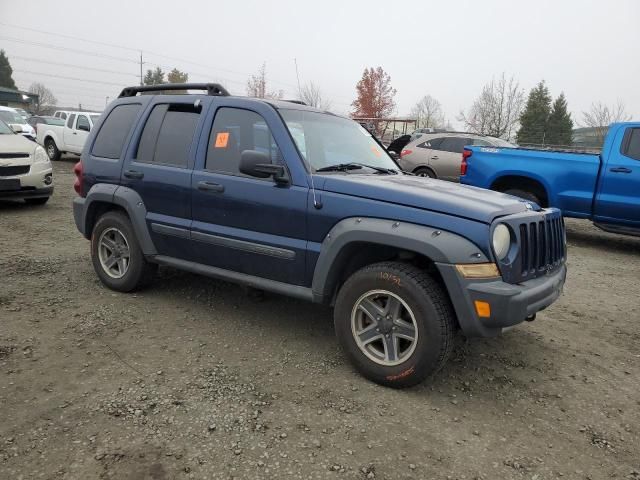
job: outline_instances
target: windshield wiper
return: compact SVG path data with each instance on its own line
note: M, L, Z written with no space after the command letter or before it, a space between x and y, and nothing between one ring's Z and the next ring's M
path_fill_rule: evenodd
M316 170L316 172L335 171L344 171L360 169L364 168L368 168L373 170L379 173L390 174L395 174L399 173L395 170L355 162L351 162L349 163L345 163L332 165L320 168Z

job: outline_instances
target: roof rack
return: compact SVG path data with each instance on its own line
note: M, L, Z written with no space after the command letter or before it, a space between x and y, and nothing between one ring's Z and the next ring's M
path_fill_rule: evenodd
M138 93L147 92L153 92L195 90L205 90L209 96L230 96L230 93L221 85L217 83L172 83L164 84L141 86L136 86L124 88L120 94L119 98L136 96Z
M285 99L281 101L284 101L290 103L291 103L302 105L307 106L309 105L303 101L299 100L289 100Z

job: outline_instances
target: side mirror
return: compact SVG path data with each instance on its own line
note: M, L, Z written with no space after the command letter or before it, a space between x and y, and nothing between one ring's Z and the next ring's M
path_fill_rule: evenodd
M23 131L23 129L21 125L17 124L11 124L10 127L14 133L22 133Z
M244 150L241 154L239 170L243 174L259 178L266 178L273 177L275 182L281 184L288 183L288 180L284 166L270 163L270 157L265 153L254 150Z
M78 125L77 128L79 130L88 132L90 131L90 127L87 125L81 124L83 125Z

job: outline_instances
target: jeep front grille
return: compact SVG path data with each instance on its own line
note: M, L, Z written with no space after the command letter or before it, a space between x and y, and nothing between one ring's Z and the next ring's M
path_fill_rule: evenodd
M508 224L516 238L517 248L512 256L499 263L499 267L504 280L510 283L518 283L538 277L554 271L562 265L566 259L565 232L564 222L560 210L553 208L535 212L529 212L500 218L495 222Z
M19 166L0 166L0 177L6 177L11 176L22 175L28 173L30 169L30 165L21 165Z

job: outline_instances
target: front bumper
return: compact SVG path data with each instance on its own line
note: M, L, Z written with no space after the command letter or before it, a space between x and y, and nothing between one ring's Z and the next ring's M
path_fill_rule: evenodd
M0 179L13 180L19 180L19 188L15 189L4 189L0 188L0 199L17 199L32 198L47 197L52 195L54 189L53 174L51 165L48 161L47 163L35 163L30 165L29 173L13 176L2 176Z
M471 337L486 337L498 335L503 328L512 326L522 322L527 318L549 306L561 295L566 277L566 268L564 264L549 274L517 284L510 284L498 279L466 279L459 274L454 265L446 264L437 264L448 290L462 330L465 335ZM487 318L482 318L477 315L474 305L475 300L489 303L491 307L491 315Z

